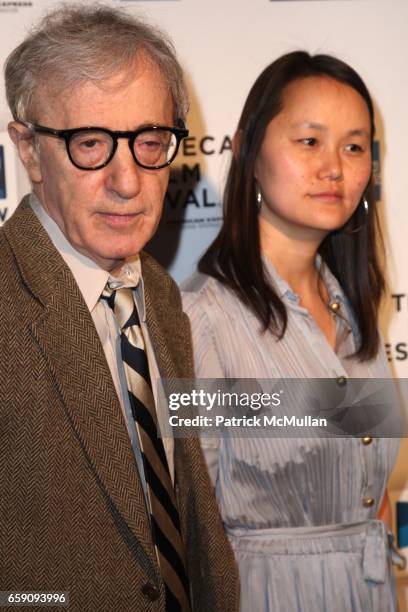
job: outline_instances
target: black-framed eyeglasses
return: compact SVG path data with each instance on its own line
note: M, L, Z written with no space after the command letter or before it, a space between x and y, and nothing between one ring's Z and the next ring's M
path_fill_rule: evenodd
M182 139L187 137L189 132L185 127L172 127L151 125L132 131L113 131L99 127L84 127L62 130L57 130L27 122L20 122L25 126L35 132L56 137L64 140L68 156L74 166L83 170L97 170L106 166L112 159L116 151L119 138L127 138L130 151L136 164L146 169L161 169L171 164L176 156Z

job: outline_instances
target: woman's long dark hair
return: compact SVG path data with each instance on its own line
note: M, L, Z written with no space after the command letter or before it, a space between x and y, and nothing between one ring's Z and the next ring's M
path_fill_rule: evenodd
M224 194L224 222L217 237L200 260L198 267L200 271L214 277L232 289L237 295L255 314L262 324L264 330L269 329L279 338L283 338L287 323L287 314L285 306L268 280L263 267L261 255L255 180L255 165L268 124L282 110L285 87L299 79L318 76L329 77L350 86L360 94L367 104L371 125L371 145L374 137L374 112L371 97L363 81L351 67L338 59L327 55L310 56L307 52L298 51L284 55L267 67L255 82L246 100L238 126L239 149L232 158ZM377 354L379 346L377 323L378 308L385 288L384 278L379 261L378 250L382 243L375 200L372 176L364 193L369 206L367 212L361 203L344 227L329 234L319 247L319 253L339 282L352 307L360 333L360 341L354 356L362 361L371 359Z

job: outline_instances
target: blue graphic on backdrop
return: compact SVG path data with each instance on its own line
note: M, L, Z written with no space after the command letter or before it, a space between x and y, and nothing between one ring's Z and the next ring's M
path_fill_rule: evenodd
M373 143L372 153L373 173L374 184L375 192L375 196L377 200L381 200L381 174L380 151L380 143L376 139Z
M1 144L0 147L0 199L5 199L6 197L6 188L5 167L5 161L4 148Z
M396 505L397 511L397 523L398 547L404 547L408 546L408 501L398 501Z
M3 12L17 12L18 9L22 8L33 7L33 2L31 1L6 1L0 0L0 11Z

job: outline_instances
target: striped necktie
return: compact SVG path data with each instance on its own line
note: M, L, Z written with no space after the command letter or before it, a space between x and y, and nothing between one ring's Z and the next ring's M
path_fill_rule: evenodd
M165 587L167 612L190 612L189 593L189 584L186 569L186 559L185 548L181 537L179 516L172 482L162 439L158 437L158 428L156 411L143 335L131 288L109 289L110 279L102 295L113 311L121 330L121 350L131 408L140 444L150 507L152 534Z

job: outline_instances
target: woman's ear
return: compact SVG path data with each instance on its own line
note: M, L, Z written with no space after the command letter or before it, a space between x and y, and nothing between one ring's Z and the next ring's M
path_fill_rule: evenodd
M42 182L42 178L41 167L39 159L39 155L38 144L36 143L35 136L31 129L18 121L13 121L8 124L8 132L11 139L17 148L19 156L27 172L32 183L38 183Z

